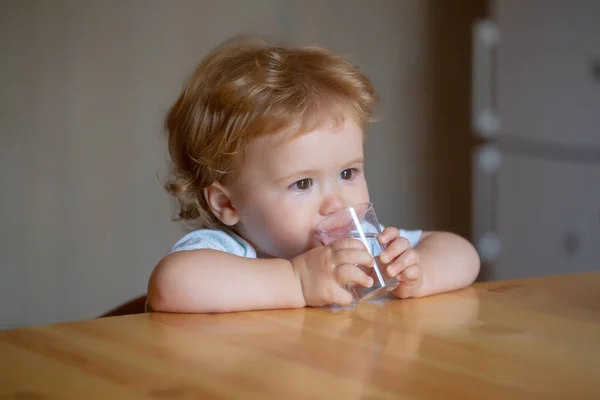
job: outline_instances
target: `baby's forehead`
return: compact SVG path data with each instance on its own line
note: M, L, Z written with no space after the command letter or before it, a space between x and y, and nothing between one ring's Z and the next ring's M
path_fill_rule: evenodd
M359 129L363 134L363 128L362 123L357 120L352 114L338 117L311 121L294 121L283 128L268 134L274 146L279 147L297 141L305 136L315 132L326 132L331 134L335 134L348 129Z
M269 164L267 168L276 168L280 165L287 165L297 163L304 163L315 164L321 161L344 162L348 157L353 159L362 156L363 146L363 131L361 126L351 119L347 119L341 124L325 124L313 130L304 132L298 130L284 131L256 138L249 145L248 161Z

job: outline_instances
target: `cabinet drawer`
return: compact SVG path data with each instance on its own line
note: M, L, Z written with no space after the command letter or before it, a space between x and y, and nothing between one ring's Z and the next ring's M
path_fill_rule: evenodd
M532 0L518 2L510 0L495 0L494 5L494 17L500 31L496 62L496 104L501 124L501 135L514 136L530 140L566 144L600 147L600 0L560 1Z
M497 176L497 200L496 215L497 233L502 247L497 260L492 267L488 276L493 279L499 279L560 273L600 270L600 164L589 164L542 160L507 154L504 154L501 167Z

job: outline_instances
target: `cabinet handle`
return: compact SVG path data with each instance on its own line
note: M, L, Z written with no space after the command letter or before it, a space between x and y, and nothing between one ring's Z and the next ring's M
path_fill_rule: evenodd
M567 256L567 257L571 258L577 254L580 248L581 240L580 236L578 232L574 230L568 230L563 234L562 241L562 246Z
M473 175L472 179L473 185L473 212L473 225L472 227L475 246L483 262L494 262L497 258L501 250L501 243L497 233L496 209L497 191L497 175L502 163L502 154L499 148L489 142L476 148L473 154Z
M500 121L494 106L494 52L496 46L499 40L499 31L495 23L489 19L483 19L475 22L473 26L472 39L472 49L473 53L472 62L472 84L471 82L472 93L471 127L475 134L483 138L490 138L494 136L498 133L500 126Z
M598 60L593 60L591 64L591 74L593 78L600 82L600 59L596 59Z

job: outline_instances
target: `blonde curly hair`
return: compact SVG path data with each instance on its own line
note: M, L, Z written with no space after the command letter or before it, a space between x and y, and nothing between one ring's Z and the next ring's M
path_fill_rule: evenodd
M166 115L165 126L168 136L168 146L172 164L172 179L166 183L165 189L179 201L179 218L198 227L215 228L223 225L212 213L203 194L204 189L215 182L226 183L234 179L236 170L242 165L245 146L253 138L282 131L294 125L294 136L312 131L328 120L339 125L349 114L362 125L372 120L377 97L370 81L359 69L340 56L320 47L305 47L291 48L269 45L261 38L238 37L217 47L201 62L186 83L179 97Z

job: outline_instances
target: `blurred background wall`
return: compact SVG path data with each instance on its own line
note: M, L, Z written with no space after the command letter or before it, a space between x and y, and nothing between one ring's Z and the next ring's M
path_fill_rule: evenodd
M524 2L471 0L329 0L325 1L275 0L121 0L0 0L0 329L93 317L144 292L153 267L185 230L172 220L173 204L162 188L168 165L162 118L194 67L213 46L237 33L260 33L294 44L315 44L330 47L360 65L371 78L380 95L382 120L371 126L366 152L368 177L372 198L383 223L408 228L452 230L478 243L486 233L502 242L505 249L488 257L481 278L500 278L568 271L560 255L538 256L566 246L579 263L572 270L600 268L598 251L592 251L598 219L600 177L598 124L573 125L588 152L572 151L566 161L560 148L545 159L548 164L523 154L524 149L537 149L536 143L513 141L519 132L531 132L539 139L549 135L565 145L574 132L548 132L548 125L532 126L527 107L535 102L556 105L538 109L537 120L552 113L554 123L578 121L599 113L565 114L560 108L574 102L554 103L571 83L551 86L564 72L576 40L587 39L586 56L599 48L593 16L600 16L596 1L528 0ZM509 43L498 47L494 79L494 111L504 124L489 138L471 131L472 26L476 19L488 15L488 8ZM480 145L492 147L505 163L492 174L478 174ZM587 80L568 97L587 101L585 111L594 107L599 87ZM557 181L570 182L562 200L547 207L537 207L558 193ZM564 35L581 20L587 21L574 37ZM585 229L562 227L575 219L586 223ZM539 76L549 61L561 67ZM553 43L539 45L553 31ZM510 120L530 124L511 127ZM479 197L482 187L491 192ZM532 100L532 90L541 95ZM571 15L564 23L560 16ZM527 88L532 79L537 86Z
M161 119L194 67L211 48L234 34L251 32L264 34L295 44L325 45L348 56L370 75L382 99L382 121L372 126L367 148L367 171L373 198L383 222L409 228L450 229L469 236L469 84L470 22L482 10L481 1L461 1L449 4L418 0L340 0L318 1L271 0L159 1L1 0L0 5L1 46L0 191L0 328L93 317L143 292L152 268L183 233L183 228L171 220L173 208L157 177L163 179L167 172L167 156ZM454 205L452 213L445 212L448 200Z

